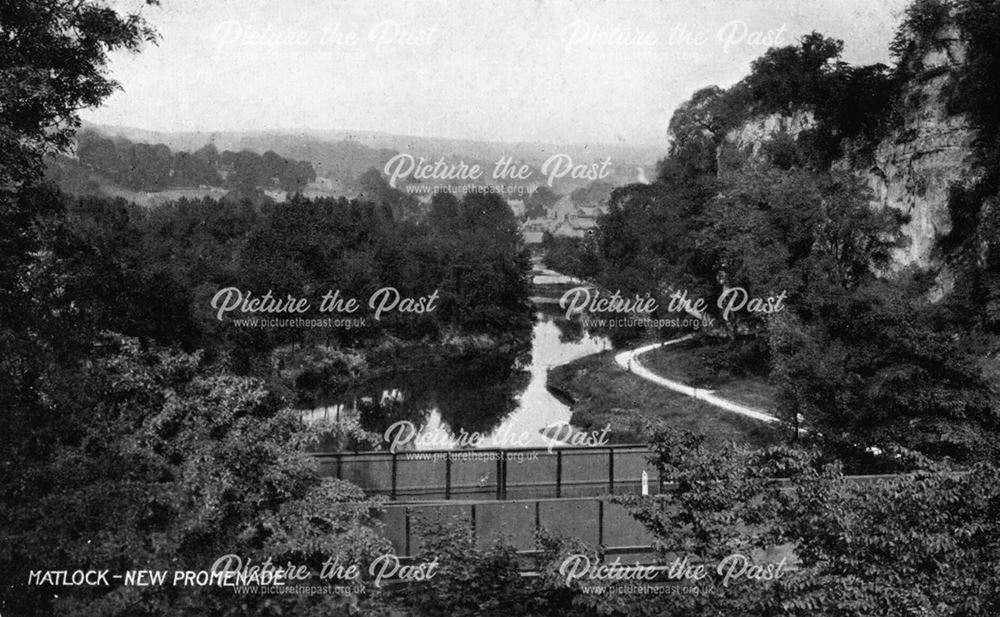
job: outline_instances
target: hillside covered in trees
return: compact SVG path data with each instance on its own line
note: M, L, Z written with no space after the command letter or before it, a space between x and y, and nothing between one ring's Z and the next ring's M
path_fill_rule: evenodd
M164 144L136 143L122 137L108 138L93 130L83 130L76 136L75 159L63 156L56 164L62 166L62 175L81 175L89 172L117 186L137 191L161 191L171 188L220 187L235 190L263 190L270 189L292 192L300 191L317 178L311 162L283 158L270 150L261 154L248 150L236 152L226 150L221 152L211 143L191 152L173 151ZM71 169L78 165L81 170Z
M861 469L891 468L895 463L871 453L901 449L960 464L992 459L997 453L1000 410L996 396L1000 262L996 259L998 129L1000 11L995 2L919 0L910 7L892 45L895 65L853 66L841 60L843 43L814 32L792 46L771 49L753 63L750 74L730 88L705 87L677 110L670 124L672 145L654 183L616 188L594 241L559 247L550 263L589 278L606 288L656 296L662 308L675 290L705 299L716 326L703 336L710 365L725 373L759 375L777 386L777 410L791 425L809 427L811 439ZM743 288L750 297L773 298L784 293L786 311L753 313L746 304L728 312L715 300L730 288Z

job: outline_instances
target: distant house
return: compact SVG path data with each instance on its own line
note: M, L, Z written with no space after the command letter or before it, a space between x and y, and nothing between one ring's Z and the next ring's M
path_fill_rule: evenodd
M583 217L575 215L565 216L564 220L558 223L551 229L551 233L556 237L583 238L591 236L596 232L597 224L596 219Z
M597 222L595 218L584 217L580 216L572 216L567 218L567 221L576 229L584 230L585 231L595 229L597 226Z
M533 245L542 244L544 239L544 231L534 230L524 230L523 235L524 243L528 245Z
M586 236L586 231L576 227L567 220L557 225L552 233L555 237L559 237L582 238Z
M552 222L546 219L533 219L524 223L521 228L523 241L527 245L538 245L543 243L545 233L549 231L551 226Z
M577 208L577 214L581 217L595 219L604 213L601 208L592 206L583 206Z
M548 209L548 217L558 220L563 220L567 217L576 214L577 208L569 196L562 196L553 206Z

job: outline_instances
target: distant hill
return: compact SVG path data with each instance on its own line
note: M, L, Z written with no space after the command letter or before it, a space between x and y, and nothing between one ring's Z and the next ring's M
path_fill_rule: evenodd
M230 190L243 194L264 194L267 190L279 195L302 191L316 182L316 172L310 162L283 157L270 150L260 153L246 149L238 151L226 150L221 151L210 143L195 150L174 149L161 142L134 141L121 135L108 135L89 126L77 133L73 156L59 156L50 162L48 174L63 190L75 194L102 194L125 197L147 205L153 205L152 195L169 199L181 196L223 195Z
M86 125L106 135L123 137L133 141L164 144L175 150L195 151L210 143L220 150L265 152L269 150L288 158L311 162L318 177L346 187L353 187L361 174L373 167L381 171L388 160L398 153L404 153L434 161L441 157L452 163L479 164L489 175L500 157L511 157L515 163L529 165L533 171L530 183L536 184L545 182L540 170L544 162L553 155L564 154L570 157L574 165L595 163L610 157L609 176L600 180L608 184L619 185L635 182L639 176L637 168L645 168L650 175L656 162L666 151L666 142L663 146L616 144L551 144L539 142L493 142L399 135L377 132L361 132L334 130L291 130L191 132L157 132L127 127L99 125ZM588 186L592 179L567 177L557 179L553 189L562 194Z

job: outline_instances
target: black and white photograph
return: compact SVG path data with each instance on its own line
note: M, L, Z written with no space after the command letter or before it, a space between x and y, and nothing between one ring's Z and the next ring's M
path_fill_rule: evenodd
M1000 617L1000 0L0 0L0 617Z

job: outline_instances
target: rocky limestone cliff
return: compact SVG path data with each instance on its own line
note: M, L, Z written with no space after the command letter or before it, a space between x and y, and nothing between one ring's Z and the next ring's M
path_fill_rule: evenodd
M900 250L897 259L900 265L914 264L932 268L942 265L934 249L938 238L951 231L951 218L948 206L950 189L954 186L971 186L983 176L984 170L975 164L974 142L976 133L965 116L948 114L948 93L954 83L956 70L964 60L965 47L954 28L941 31L921 59L921 66L904 91L901 125L876 147L873 167L856 170L866 176L878 203L892 207L910 215L910 222L903 228L910 240L910 246Z
M776 113L752 118L737 128L728 132L725 137L723 148L719 148L721 153L727 148L734 148L755 157L760 154L760 150L764 143L778 135L784 133L795 139L802 131L815 127L815 122L812 111L800 110L789 115Z
M843 160L837 166L850 168L867 180L873 192L875 203L897 209L911 217L903 229L910 241L908 246L897 251L897 266L913 265L939 270L945 265L935 249L938 238L952 230L948 202L952 186L970 186L983 176L983 169L975 165L973 144L976 134L966 117L949 114L947 108L948 92L955 79L956 69L964 60L965 46L954 27L940 31L913 67L915 77L906 85L902 99L901 124L875 148L873 164L863 168L851 167ZM782 133L795 137L803 130L814 127L813 115L806 110L789 115L774 114L751 119L727 134L720 150L720 169L724 168L722 155L733 147L756 157L764 142ZM939 281L943 287L949 287L947 271L941 271Z

